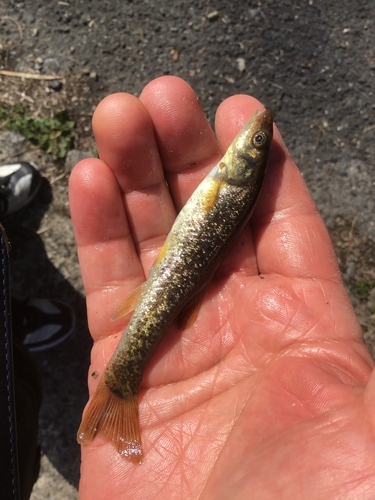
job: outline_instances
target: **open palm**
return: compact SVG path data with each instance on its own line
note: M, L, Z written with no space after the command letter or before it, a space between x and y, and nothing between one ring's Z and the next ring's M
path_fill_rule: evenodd
M375 428L374 424L375 378L371 377L372 361L362 341L361 331L342 283L330 238L300 175L276 129L269 169L262 194L251 221L211 282L195 324L184 331L172 326L146 369L140 393L140 422L145 459L139 466L122 459L112 445L99 437L83 447L80 492L81 499L155 499L292 499L374 498L375 476ZM217 142L193 91L183 80L165 76L148 84L139 99L127 94L116 94L104 99L95 112L93 126L101 160L89 159L76 165L70 180L71 211L87 298L89 324L94 343L90 372L102 373L130 317L111 324L110 317L122 299L145 279L180 209L205 175L220 158L244 122L260 104L251 97L240 95L228 99L219 107L216 117ZM100 378L89 377L91 395Z

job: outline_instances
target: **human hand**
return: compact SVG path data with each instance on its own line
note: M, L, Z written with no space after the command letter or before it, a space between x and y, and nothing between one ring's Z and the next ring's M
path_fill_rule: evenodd
M336 498L371 499L375 476L375 429L372 417L375 404L375 377L371 375L373 363L362 341L361 330L341 280L340 273L329 236L301 176L275 128L273 149L263 191L250 223L214 277L194 325L183 332L173 325L154 355L144 374L140 395L140 422L145 461L138 466L121 458L113 446L99 436L90 444L82 447L80 499L229 499ZM123 298L144 281L179 211L198 184L221 157L246 119L261 105L253 98L241 95L228 98L218 109L215 126L218 144L192 89L183 80L166 76L149 83L139 99L127 94L113 94L100 103L93 117L93 127L101 160L90 159L77 164L70 178L70 206L87 300L89 327L94 340L90 372L97 370L101 376L129 317L111 324L110 317ZM89 378L89 390L92 395L99 379Z

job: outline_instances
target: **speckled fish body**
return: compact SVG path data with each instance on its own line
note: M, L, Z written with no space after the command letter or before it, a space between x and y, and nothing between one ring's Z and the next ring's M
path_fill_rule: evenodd
M212 170L200 184L179 214L156 261L150 271L146 286L137 304L130 322L122 337L106 371L106 380L109 387L120 392L124 395L138 393L144 369L151 356L178 314L201 291L209 284L214 273L247 223L260 193L268 161L269 142L259 155L259 148L255 148L252 141L253 134L259 131L255 125L266 128L268 138L272 132L272 119L269 112L263 115L255 115L241 131L223 158ZM251 154L258 153L256 158Z
M250 217L260 193L266 172L272 140L273 120L272 112L268 110L263 113L256 111L238 134L223 158L212 170L197 188L179 214L158 257L150 270L148 279L142 287L142 292L135 306L134 312L104 373L105 384L110 391L126 400L137 397L144 370L150 358L177 316L202 294L210 282L215 272L244 228ZM141 458L140 438L128 437L123 438L129 446L127 451L118 446L119 452L136 462ZM83 439L79 442L87 442Z

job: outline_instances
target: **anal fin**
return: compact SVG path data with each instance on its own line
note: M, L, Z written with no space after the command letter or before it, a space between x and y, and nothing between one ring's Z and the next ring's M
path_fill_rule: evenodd
M206 288L198 293L194 299L180 312L177 318L177 325L181 330L185 330L191 327L195 322L206 293Z

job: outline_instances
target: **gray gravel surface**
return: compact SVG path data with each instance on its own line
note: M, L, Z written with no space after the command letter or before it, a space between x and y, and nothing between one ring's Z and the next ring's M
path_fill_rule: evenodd
M95 148L89 119L99 100L110 92L125 91L137 95L151 79L164 74L180 76L192 84L212 125L217 106L228 96L238 93L252 94L275 112L276 122L315 199L332 236L349 293L356 308L369 349L374 347L375 292L360 300L355 286L360 280L375 281L374 260L375 236L374 206L375 200L375 88L375 0L339 1L313 0L296 2L287 0L241 1L167 1L81 0L20 2L3 0L0 5L0 69L65 77L60 83L0 76L0 106L24 101L35 115L46 116L66 107L77 122L76 149L65 164L57 162L14 135L0 138L0 161L19 158L32 159L39 164L47 184L30 208L7 218L6 225L12 244L12 273L14 293L19 296L52 296L62 298L74 305L79 320L75 335L60 346L37 356L44 372L44 401L41 416L41 437L43 449L42 470L31 499L76 499L79 476L79 449L74 436L87 395L85 384L91 341L86 327L84 297L69 214L67 179L75 159L92 154Z

